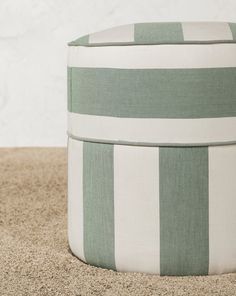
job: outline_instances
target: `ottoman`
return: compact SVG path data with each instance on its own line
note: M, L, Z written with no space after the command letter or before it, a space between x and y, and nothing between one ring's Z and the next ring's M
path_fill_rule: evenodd
M236 272L236 24L230 23L141 23L118 27L85 36L69 43L68 72L68 224L69 245L73 253L88 264L119 271L144 272L165 275L200 275Z

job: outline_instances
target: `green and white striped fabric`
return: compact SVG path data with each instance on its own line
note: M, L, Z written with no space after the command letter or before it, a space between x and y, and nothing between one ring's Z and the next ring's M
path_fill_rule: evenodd
M68 205L69 223L69 241L72 252L84 261L97 266L122 271L148 272L164 275L199 275L223 273L236 271L236 169L236 145L203 147L151 147L107 144L87 142L69 139L69 201Z
M94 46L125 45L139 45L162 44L172 44L195 43L211 43L220 42L224 43L225 41L230 42L235 42L236 38L236 23L204 22L199 23L193 22L184 22L158 23L145 23L131 24L113 28L81 37L69 43L72 46Z
M194 275L217 274L236 271L236 75L236 24L230 23L149 23L128 25L88 35L69 43L68 68L68 202L69 242L72 252L84 261L93 265L120 271L148 272L163 275Z

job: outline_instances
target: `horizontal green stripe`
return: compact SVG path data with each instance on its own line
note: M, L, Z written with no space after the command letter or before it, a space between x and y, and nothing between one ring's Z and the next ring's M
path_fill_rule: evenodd
M201 147L197 148L159 148L160 184L160 269L161 275L204 275L208 274L209 257L208 210L208 148Z
M236 23L229 23L230 28L233 36L233 39L236 40Z
M72 103L68 104L70 112L85 114L120 117L141 118L202 118L225 117L236 117L236 68L193 69L113 69L79 68L71 68L69 83L68 87L72 88L68 99Z
M85 142L83 145L83 194L84 216L84 251L87 264L88 263L100 267L112 269L116 269L115 265L114 244L114 200L113 153L113 145L91 143Z
M134 35L135 43L137 44L141 43L141 44L145 43L152 44L170 42L183 42L184 40L183 32L181 23L176 23L172 22L174 23L145 23L135 24L134 28L135 32Z

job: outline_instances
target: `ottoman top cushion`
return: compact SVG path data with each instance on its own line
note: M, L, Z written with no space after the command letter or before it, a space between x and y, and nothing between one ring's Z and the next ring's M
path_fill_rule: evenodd
M157 146L203 146L229 144L236 143L236 23L209 23L150 23L127 25L88 35L71 42L68 49L68 87L69 135L84 140L132 145Z
M69 43L70 46L102 46L119 45L117 46L128 45L177 44L200 43L236 43L236 23L216 22L182 22L184 23L176 22L159 22L155 23L139 23L120 26L83 36Z

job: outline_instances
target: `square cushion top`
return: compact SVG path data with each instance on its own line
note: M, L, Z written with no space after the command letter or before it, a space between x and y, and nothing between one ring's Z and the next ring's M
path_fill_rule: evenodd
M189 44L219 43L236 43L236 23L216 22L168 22L164 23L162 22L156 23L142 23L132 24L115 27L102 31L83 36L69 43L69 46L105 46L140 45L175 44Z

